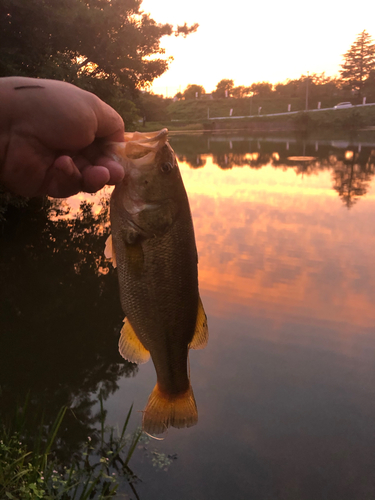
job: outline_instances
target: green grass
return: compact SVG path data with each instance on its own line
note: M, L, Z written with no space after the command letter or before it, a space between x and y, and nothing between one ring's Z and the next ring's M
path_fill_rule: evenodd
M175 122L168 121L164 122L147 122L145 126L142 126L140 123L135 129L140 132L151 132L163 129L164 128L168 128L169 131L189 131L194 130L192 131L202 130L203 126L202 122L188 122L190 121L182 122Z
M241 116L258 115L258 107L262 107L262 114L286 112L288 108L288 104L292 104L292 110L296 110L303 109L304 104L301 99L295 98L286 100L282 99L249 98L239 99L227 98L229 99L198 100L178 101L173 103L168 106L167 110L171 120L190 121L199 121L206 120L209 116L210 118L221 117L229 117L231 108L233 116Z
M31 445L25 443L30 442L25 426L27 404L17 412L15 419L10 425L0 424L0 498L14 500L54 499L61 500L87 500L93 498L100 500L113 498L121 482L126 480L138 499L133 483L137 478L129 467L129 462L143 432L139 429L130 434L126 434L132 410L131 406L120 432L105 426L105 412L100 398L100 417L101 425L94 439L88 437L87 442L70 464L65 464L60 461L54 449L58 440L58 434L68 408L62 408L56 418L55 422L47 429L42 420L39 427L40 432Z
M170 104L167 109L170 120L161 123L151 122L147 123L145 127L137 127L141 131L152 131L167 127L170 131L211 130L214 120L208 120L208 109L210 118L227 116L228 120L216 120L216 128L235 129L244 129L249 128L246 124L267 122L280 123L287 123L296 129L312 131L320 128L334 130L342 129L347 130L356 130L367 127L375 126L375 106L332 110L313 111L305 113L304 108L305 104L303 99L296 98L288 99L282 98L278 99L274 98L265 99L255 98L251 104L251 98L239 99L225 99L178 101ZM285 113L290 102L293 111L301 111L296 114L276 116L264 116L271 113ZM229 110L233 108L233 116L248 116L250 112L254 115L250 118L238 119L229 119ZM323 102L322 106L332 106L337 99L333 102ZM262 109L262 116L256 116L260 105Z
M264 98L258 97L237 99L233 98L208 100L202 99L182 101L177 101L168 105L167 110L170 120L191 121L197 121L206 120L209 112L209 118L222 117L229 117L231 108L233 116L257 116L259 108L261 106L261 114L283 113L288 111L288 105L291 104L291 111L304 111L306 103L304 98L294 97L293 98L277 97ZM322 100L321 104L322 108L334 106L337 102L337 98ZM309 109L317 108L317 99L311 99L309 102Z

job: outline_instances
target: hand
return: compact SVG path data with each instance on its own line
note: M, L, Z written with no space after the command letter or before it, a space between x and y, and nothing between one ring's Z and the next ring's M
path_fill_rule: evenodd
M117 112L94 95L70 84L61 81L25 78L21 77L0 78L0 97L4 111L0 117L0 182L8 189L16 194L31 197L45 194L55 197L67 197L82 191L95 192L107 184L115 184L121 181L124 175L122 166L106 155L104 146L110 142L124 142L124 124Z

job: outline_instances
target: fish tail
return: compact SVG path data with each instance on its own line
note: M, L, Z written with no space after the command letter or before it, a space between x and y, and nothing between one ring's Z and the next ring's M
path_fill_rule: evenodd
M195 425L198 420L198 416L196 404L193 392L190 384L187 391L174 395L166 394L162 392L156 384L150 396L143 415L143 430L150 434L159 434L164 432L170 426L178 428L189 427Z

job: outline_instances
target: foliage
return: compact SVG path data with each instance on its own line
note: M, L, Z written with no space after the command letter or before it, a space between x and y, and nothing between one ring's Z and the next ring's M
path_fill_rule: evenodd
M289 79L284 83L277 83L275 86L275 94L279 97L287 97L292 98L297 97L299 88L299 80L294 79L294 80Z
M140 114L142 118L143 126L150 121L156 122L157 121L165 121L169 120L169 116L167 110L167 108L171 101L170 99L166 99L161 96L157 95L148 92L142 91L136 100L136 104L138 108Z
M43 421L40 424L40 432L36 439L30 440L25 425L27 403L17 413L14 424L7 426L3 424L0 428L0 497L12 500L33 500L38 498L64 500L85 500L90 498L107 499L114 497L121 481L125 479L134 491L133 484L137 478L128 466L142 433L139 429L131 434L126 434L132 410L131 406L120 433L111 427L105 427L105 412L101 398L99 398L101 410L101 427L93 433L75 456L69 463L62 462L58 453L59 442L57 434L61 431L67 408L62 408L51 428L46 430Z
M303 74L299 79L288 80L284 83L278 83L275 85L274 96L276 98L287 98L292 99L297 97L302 100L305 100L306 94L306 85L308 85L309 101L313 103L315 108L317 104L320 101L323 107L329 107L337 102L337 99L340 94L341 99L348 98L341 88L340 82L337 78L327 77L324 72L320 74L314 73L308 76Z
M6 218L6 213L9 207L21 207L27 205L27 199L22 197L11 194L3 189L0 184L0 224L4 222Z
M164 50L160 44L162 38L173 34L185 36L197 30L197 23L190 27L185 24L174 28L169 24L158 24L147 14L141 12L141 0L65 0L58 2L54 0L2 0L0 7L0 77L17 75L33 77L51 78L68 81L93 92L117 109L128 122L127 114L131 114L133 119L135 114L130 102L135 90L146 87L156 78L165 72L168 66L170 59L164 57Z
M354 154L352 161L338 161L335 166L333 173L334 189L337 193L347 208L350 209L360 198L366 194L373 178L374 174L368 167L371 165L369 161L365 167L366 168L357 168L359 167Z
M205 94L205 90L203 86L198 85L194 84L189 84L184 91L182 95L187 100L189 100L201 97L202 94Z
M250 88L252 93L260 97L268 97L272 94L273 88L272 84L268 82L262 82L258 83L253 83Z
M222 98L229 97L231 94L232 90L234 86L234 81L231 79L223 79L217 83L216 89L213 93L216 98Z
M370 71L370 72L367 79L365 80L363 88L364 93L369 101L371 101L375 100L375 69L374 69Z
M252 91L251 92L251 87L239 86L235 87L233 87L231 93L233 97L237 99L241 99L248 96Z
M0 492L1 498L7 498L16 500L20 498L24 500L45 497L45 489L44 484L46 477L51 475L52 471L49 461L49 454L64 416L66 410L64 407L60 411L47 437L42 435L43 427L43 422L41 426L41 432L35 441L36 452L32 453L23 442L24 438L23 432L25 409L20 411L21 417L16 416L17 428L13 430L3 424L0 428Z
M95 494L95 498L110 498L119 485L128 482L132 489L135 477L129 467L129 460L136 446L139 431L126 436L125 428L117 434L115 429L105 427L105 411L101 402L99 411L93 410L99 406L95 394L100 393L103 399L118 388L117 379L126 376L134 376L137 366L127 362L117 353L116 345L123 314L117 300L117 279L111 265L102 255L108 230L108 201L103 199L101 211L93 210L93 203L83 202L76 216L71 215L66 201L31 199L28 205L17 207L13 205L9 207L0 237L2 247L0 294L3 298L0 315L0 349L2 356L0 366L0 498L23 500L42 498L49 499L86 499ZM32 396L28 398L27 411L19 408L18 401L23 399L32 386ZM62 405L68 409L58 413ZM40 408L45 408L41 418ZM129 423L130 412L125 423Z
M45 405L45 422L52 422L59 409L63 406L74 408L74 413L67 413L65 420L71 431L71 435L61 435L63 453L71 457L97 424L99 416L93 410L96 404L94 395L100 388L104 398L118 389L118 380L122 377L132 377L137 371L137 366L124 360L118 352L117 341L124 316L118 298L117 274L111 263L104 257L104 249L109 229L107 198L95 211L91 203L83 202L77 214L72 212L67 201L34 198L24 207L9 207L0 234L1 257L0 262L0 297L0 350L1 354L0 373L0 406L2 416L13 413L20 400L24 401L29 388L34 388L29 404L30 415Z
M358 36L350 48L344 55L344 61L342 65L341 76L342 79L350 88L358 91L359 95L361 95L365 79L369 76L370 72L375 69L375 45L371 37L364 29Z

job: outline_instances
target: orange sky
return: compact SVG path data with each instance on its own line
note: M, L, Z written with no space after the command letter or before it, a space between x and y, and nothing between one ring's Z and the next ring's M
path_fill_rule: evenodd
M364 29L375 36L370 20L375 18L375 2L359 0L354 4L318 0L312 4L302 3L295 0L260 2L250 2L243 0L235 0L227 4L215 4L198 0L190 0L187 8L174 0L155 1L143 0L142 7L156 21L175 25L199 23L199 30L185 39L172 36L164 39L163 44L167 56L173 56L174 60L168 72L155 81L153 86L154 92L172 96L190 84L203 85L207 93L213 90L222 78L234 79L235 85L249 85L254 82L267 81L274 83L291 78L299 78L301 74L326 72L330 76L338 73L343 54L348 50L358 34Z

